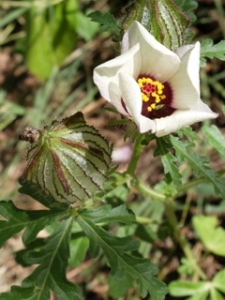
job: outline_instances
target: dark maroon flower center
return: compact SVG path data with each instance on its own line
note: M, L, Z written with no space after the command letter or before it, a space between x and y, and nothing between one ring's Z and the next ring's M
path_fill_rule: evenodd
M165 117L171 115L176 109L171 106L172 102L172 90L170 85L168 82L162 83L154 79L153 77L144 75L140 75L137 80L137 82L140 88L142 101L142 115L152 119Z
M161 118L163 117L170 116L176 109L172 107L172 102L173 96L172 89L169 83L167 82L162 83L158 81L153 77L148 75L140 75L137 80L138 86L139 84L141 94L142 102L142 110L141 114L151 119ZM125 102L121 98L122 105L128 113Z

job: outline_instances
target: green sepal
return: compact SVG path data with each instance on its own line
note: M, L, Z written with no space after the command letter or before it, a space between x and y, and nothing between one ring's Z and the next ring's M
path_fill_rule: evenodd
M122 31L125 32L131 23L136 20L140 22L157 40L168 48L173 50L190 42L190 37L190 28L189 30L190 21L187 15L171 0L160 0L156 1L152 0L139 0L134 2L127 8L126 12L122 18Z
M25 128L21 134L20 139L30 142L30 148L27 156L28 160L28 164L22 176L22 178L36 186L49 196L46 200L42 197L49 207L50 196L54 202L67 203L67 204L74 203L78 206L82 206L97 193L102 192L104 188L103 185L107 179L108 172L111 160L111 147L104 137L102 137L94 127L87 125L81 112L77 113L60 121L56 120L49 126L45 126L43 130L38 130L31 127Z

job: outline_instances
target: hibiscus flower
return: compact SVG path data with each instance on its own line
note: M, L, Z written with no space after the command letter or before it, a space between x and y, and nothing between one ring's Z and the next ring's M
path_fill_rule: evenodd
M96 67L94 71L94 81L103 97L113 105L122 114L133 119L141 133L150 131L158 136L163 136L176 131L182 127L194 124L193 123L217 117L216 113L212 112L208 105L203 102L200 97L199 68L200 50L200 46L199 42L193 45L187 45L179 48L173 52L157 41L139 22L135 21L130 26L123 37L121 47L121 55Z

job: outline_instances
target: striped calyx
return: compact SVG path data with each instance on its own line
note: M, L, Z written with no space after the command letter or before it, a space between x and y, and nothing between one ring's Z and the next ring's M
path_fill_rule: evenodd
M86 124L82 113L79 112L61 121L53 121L51 125L44 128L44 130L37 130L31 127L26 127L20 136L20 139L32 143L28 152L28 164L24 172L22 177L33 184L37 185L46 193L51 195L57 202L74 203L78 205L91 198L95 192L103 190L103 184L107 178L107 173L111 159L111 148L108 143L98 132L95 128Z
M190 23L188 16L183 13L179 7L175 4L173 0L138 0L131 3L128 7L122 19L122 33L124 33L127 29L135 20L140 22L157 40L169 49L173 50L188 43L192 34L189 27Z

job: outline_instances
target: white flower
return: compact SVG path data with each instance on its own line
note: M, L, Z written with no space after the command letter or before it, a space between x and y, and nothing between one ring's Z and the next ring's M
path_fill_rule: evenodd
M199 67L200 45L198 41L195 45L189 45L178 48L174 53L161 44L139 23L135 20L128 29L123 38L121 55L95 68L94 73L94 82L98 87L102 96L108 101L114 105L120 113L134 119L141 133L150 131L158 136L163 136L175 131L184 126L190 125L197 122L212 118L216 118L217 114L212 111L200 98L199 75Z

